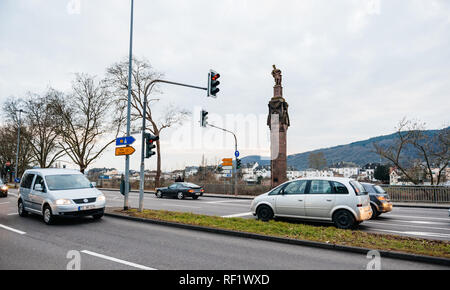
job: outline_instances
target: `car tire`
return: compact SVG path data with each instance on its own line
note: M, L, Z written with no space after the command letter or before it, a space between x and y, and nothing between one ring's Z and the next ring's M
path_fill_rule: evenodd
M371 205L372 211L372 215L371 219L376 219L381 214L376 208L374 205Z
M180 200L184 199L184 194L182 192L178 192L177 194L177 198Z
M163 196L162 192L158 190L156 193L156 197L158 198L162 198Z
M355 219L352 213L346 210L339 210L333 214L333 219L332 217L333 222L337 228L342 229L349 229L354 228L357 224Z
M28 214L29 213L25 210L24 205L22 200L20 199L18 202L18 213L20 217L26 217Z
M192 196L193 200L197 200L199 197L200 196Z
M268 206L266 205L263 205L259 206L256 213L257 213L257 218L262 221L266 222L273 218L274 216L273 210Z
M55 220L55 216L52 213L51 209L49 205L45 205L43 211L43 219L45 224L49 225L53 224Z

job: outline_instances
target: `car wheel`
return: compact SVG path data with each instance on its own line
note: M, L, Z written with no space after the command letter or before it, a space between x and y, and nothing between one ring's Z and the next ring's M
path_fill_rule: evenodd
M49 225L53 224L55 219L54 215L52 213L51 209L49 205L46 205L43 210L43 219L46 224Z
M157 198L162 198L163 196L161 191L157 191L156 194Z
M184 198L184 194L182 192L178 192L177 197L179 200L185 199Z
M274 214L272 210L269 206L265 205L262 205L258 207L257 212L257 217L258 219L263 221L266 222L273 218Z
M344 229L348 229L353 228L356 224L355 218L354 218L353 214L346 210L340 210L333 214L333 222L337 228Z
M372 215L371 219L375 219L381 214L376 208L374 205L371 205L372 211Z
M193 200L197 200L199 197L200 196L192 196Z
M19 216L24 217L26 217L28 214L29 213L25 210L24 205L21 199L20 201L19 199L18 204L18 212Z

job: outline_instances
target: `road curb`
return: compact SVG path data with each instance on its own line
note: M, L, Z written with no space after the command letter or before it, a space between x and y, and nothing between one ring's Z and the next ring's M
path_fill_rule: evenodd
M375 249L330 244L319 242L286 238L262 235L253 233L243 232L200 226L171 222L145 218L135 217L108 212L104 212L106 216L128 220L148 223L179 228L226 235L238 237L282 243L319 248L326 249L343 251L367 255L368 252ZM392 251L377 250L382 257L406 260L410 261L421 262L446 266L450 266L450 259L444 258L411 254Z
M412 205L406 204L397 204L393 203L394 208L395 207L412 208L416 208L433 209L446 209L446 210L450 209L450 206L446 206L430 205L418 205L410 204Z

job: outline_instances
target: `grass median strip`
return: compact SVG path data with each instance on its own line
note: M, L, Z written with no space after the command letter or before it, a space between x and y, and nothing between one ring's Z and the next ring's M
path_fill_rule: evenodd
M333 226L318 226L280 221L276 221L264 222L256 220L237 218L226 218L189 213L155 210L145 210L141 213L134 209L127 210L129 211L117 210L114 212L136 217L145 218L178 223L222 229L293 239L313 241L346 246L350 246L382 250L391 251L395 251L421 255L450 258L450 242L444 241L421 239L394 235L369 233L355 230L344 230L338 229Z

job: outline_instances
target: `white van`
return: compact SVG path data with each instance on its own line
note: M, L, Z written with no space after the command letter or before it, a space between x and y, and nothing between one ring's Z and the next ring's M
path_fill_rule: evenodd
M49 224L53 223L54 219L59 216L64 217L91 216L95 219L99 219L103 216L106 202L105 197L82 173L76 170L60 169L31 169L25 171L22 177L19 190L18 203L18 214L23 217L30 213L42 215L45 223Z
M368 194L360 183L348 178L321 177L315 178L300 179L286 182L270 191L255 198L252 203L251 208L253 214L261 220L266 221L271 219L276 216L281 217L312 219L326 221L331 221L339 228L347 229L355 226L363 221L371 218L372 214L372 210L370 204L370 198Z

